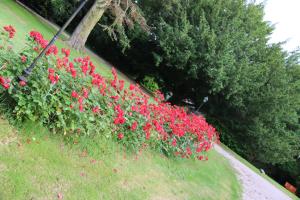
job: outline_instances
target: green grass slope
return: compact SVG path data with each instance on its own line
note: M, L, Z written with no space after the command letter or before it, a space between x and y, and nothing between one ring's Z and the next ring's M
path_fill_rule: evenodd
M190 160L180 160L168 159L163 156L147 151L137 158L132 154L124 152L117 144L100 138L92 140L84 138L83 142L71 147L61 140L59 136L52 136L44 129L32 123L28 123L19 131L14 130L5 120L0 119L0 200L12 199L16 200L35 199L57 199L60 193L64 199L76 200L89 199L170 199L174 200L179 199L203 199L207 200L226 199L240 199L241 187L231 166L225 159L212 150L209 154L209 160L205 162ZM88 154L81 149L87 149L92 153Z
M91 199L176 199L239 199L241 191L240 185L229 163L214 151L209 152L209 161L204 162L189 160L172 160L151 152L144 152L137 160L135 155L124 152L120 146L103 138L81 138L78 144L70 146L58 136L51 135L47 130L33 123L21 124L22 129L17 131L8 124L6 120L0 118L0 200L57 199ZM17 28L16 45L17 49L21 50L24 42L24 37L30 30L39 30L48 40L56 33L55 29L27 11L12 0L0 0L0 27L7 25L12 25ZM109 75L110 68L98 58L90 54L98 69L104 75ZM59 48L65 46L64 40L60 40L56 43ZM78 56L78 52L73 52L72 57Z

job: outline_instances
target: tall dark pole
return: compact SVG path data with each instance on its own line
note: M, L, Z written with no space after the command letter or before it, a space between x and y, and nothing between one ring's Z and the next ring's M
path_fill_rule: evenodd
M199 107L197 108L196 112L199 112L200 108L207 102L208 102L208 96L207 96L205 97L204 97L203 101Z
M24 81L27 82L27 77L29 76L36 65L40 58L44 56L45 54L57 39L71 22L80 11L85 5L88 1L89 0L82 0L82 1L80 5L77 9L68 20L60 29L54 36L49 43L43 50L34 60L29 67L24 70L21 76L18 77L20 81Z

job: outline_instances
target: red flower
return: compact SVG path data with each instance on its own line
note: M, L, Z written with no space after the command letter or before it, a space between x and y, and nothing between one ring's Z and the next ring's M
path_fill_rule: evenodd
M189 146L188 148L187 146L186 151L187 155L190 155L188 156L192 155L192 152Z
M134 122L133 122L130 129L133 131L135 131L137 128L138 123L136 121Z
M51 75L52 74L56 72L55 71L53 68L49 68L48 71Z
M71 97L72 96L74 98L78 98L78 93L77 95L76 91L72 91Z
M59 75L55 75L55 83L59 81L60 78Z
M119 133L118 135L118 139L122 140L124 137L123 133Z
M58 48L54 45L52 45L48 50L46 53L46 57L47 56L51 54L57 55L58 53ZM43 47L44 49L47 45L44 47Z
M70 71L73 78L76 78L77 72L75 69L71 68Z
M44 48L48 45L48 41L43 38L42 34L36 31L31 31L30 33L30 37L34 39L35 42L39 44L42 48Z
M117 95L115 96L111 96L111 99L114 99L116 102L119 98L119 96Z
M24 81L20 81L19 84L22 88L23 87L26 85L26 82Z
M150 135L151 125L148 121L143 128L143 129L145 132L146 136L146 140L149 140L150 139Z
M0 76L0 82L1 86L5 89L8 89L10 86L10 80L9 79L5 79L5 78Z
M48 78L51 82L51 84L55 84L59 81L60 77L59 76L54 74L55 72L56 71L52 68L49 68L48 70L49 76L48 74Z
M172 146L175 147L177 146L177 140L174 138L172 142Z
M120 124L124 124L126 120L124 117L124 112L121 108L120 105L116 105L118 106L115 106L115 111L117 115L117 116L114 120L114 124L116 125Z
M78 102L80 104L84 103L83 102L83 98L81 97L79 97Z
M84 88L83 89L83 97L87 99L89 94L88 89Z
M117 116L119 117L115 118L114 123L116 125L120 124L124 124L126 120L123 116Z
M37 52L39 51L39 48L38 47L34 47L33 50Z
M79 111L82 112L84 111L84 108L83 104L79 104Z
M117 87L117 79L115 79L111 81L111 86L116 89Z
M68 49L62 48L61 52L64 54L65 54L66 57L69 57L70 53L70 49Z
M202 156L198 156L197 159L199 160L203 160L204 157L201 155Z
M119 80L119 91L122 91L124 87L124 82L125 84L124 80Z
M131 91L135 89L135 85L131 84L130 83L129 90Z
M21 55L21 59L22 63L25 63L27 61L27 57L23 55L22 57Z
M4 30L9 33L9 37L11 40L14 36L16 32L15 28L13 26L9 25L7 26L6 27L5 25Z
M100 108L97 106L93 108L92 111L92 112L96 114L97 113L100 111Z
M117 73L115 68L113 66L112 68L112 72L114 79L117 79Z
M101 87L100 94L102 94L104 97L106 95L106 91L105 93L107 86L104 81L102 84L102 89Z
M94 64L91 62L89 63L90 67L90 71L89 74L92 75L95 73L95 68L96 68Z

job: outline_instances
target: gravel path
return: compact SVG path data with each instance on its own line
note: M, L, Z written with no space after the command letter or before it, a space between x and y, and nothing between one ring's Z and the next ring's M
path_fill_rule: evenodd
M267 180L256 173L248 167L238 160L232 155L226 151L221 147L219 145L215 145L215 150L228 159L233 167L237 172L238 174L238 178L242 184L243 192L242 199L245 200L287 200L292 199L284 193L273 185L268 181Z

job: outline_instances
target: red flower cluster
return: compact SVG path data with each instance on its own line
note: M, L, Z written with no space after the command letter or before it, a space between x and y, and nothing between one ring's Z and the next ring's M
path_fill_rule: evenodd
M81 68L83 74L86 75L87 75L87 73L89 70L90 57L88 56L84 58L81 58L75 59L75 63L76 62L81 64L80 68Z
M43 48L42 49L46 48L46 46L47 46L49 42L46 40L44 38L42 34L36 31L31 31L30 33L30 37L34 39L33 40L40 46L38 47L34 47L35 52L36 51L39 51L39 47ZM57 55L58 53L58 48L54 45L52 45L48 50L46 53L47 57L48 56L52 54Z
M117 73L114 67L112 69L112 74L114 78L111 82L111 86L115 89L117 89L117 84L118 78Z
M117 114L117 116L114 120L114 124L116 125L120 124L124 124L126 120L124 117L124 111L122 110L120 105L116 105L115 107L115 111Z
M48 41L43 38L42 34L36 31L31 31L30 33L30 37L34 39L34 41L38 43L42 48L44 48L48 45Z
M78 98L78 95L76 91L72 91L71 96L74 98Z
M27 61L27 57L23 55L22 57L21 55L21 59L22 63L25 63Z
M143 129L146 135L146 138L147 140L150 139L150 132L152 127L150 123L148 121L143 127Z
M131 126L130 128L133 132L134 131L137 129L138 123L135 121L134 121Z
M7 79L1 76L0 77L0 82L1 86L5 89L8 89L10 86L10 79Z
M62 48L61 52L67 57L69 57L70 53L70 49L68 49Z
M151 98L141 91L138 86L131 84L128 89L121 94L119 88L119 82L115 70L112 68L113 79L111 82L111 87L115 90L117 95L113 96L113 98L118 100L114 103L123 102L121 105L126 104L127 99L131 109L125 113L122 109L119 103L115 108L116 117L113 124L121 126L126 122L125 118L140 118L137 116L143 116L145 120L144 124L140 124L145 135L145 139L149 140L152 132L158 133L158 139L160 139L174 148L177 149L176 155L187 158L209 150L211 148L214 141L218 141L218 135L215 129L207 123L203 116L198 116L194 114L187 114L183 108L177 106L173 106L168 103L165 103L163 95L158 91L156 95L155 102L148 100ZM135 120L129 127L130 131L135 131L139 125ZM197 157L202 159L205 157Z
M55 75L55 70L53 68L49 68L48 71L49 75L48 73L48 78L51 82L51 84L55 84L59 81L59 77L56 73Z
M88 99L89 95L89 90L86 88L82 88L81 95L80 95L75 91L73 90L71 93L71 100L72 98L77 99L78 103L79 109L80 112L84 112L84 100L87 99ZM100 110L100 108L96 106L92 109L93 113L98 113ZM73 108L73 104L71 104L71 108Z
M123 133L119 133L118 135L118 139L122 140L124 138L124 134Z
M26 86L26 82L24 81L19 81L19 85L22 87Z
M10 38L12 39L15 35L16 31L14 27L10 25L6 26L5 25L4 29L7 33L8 31L9 37Z
M95 106L92 110L92 112L96 114L100 112L100 110L99 106Z
M47 56L49 56L51 54L57 55L58 53L58 49L55 45L51 45L49 49L47 50L46 55Z
M113 137L123 144L130 146L136 145L139 148L146 145L150 145L156 142L156 149L158 145L170 153L185 158L196 157L200 160L204 160L208 159L202 153L208 151L212 146L215 141L218 141L218 135L215 129L207 123L204 117L193 114L187 114L184 108L172 105L164 101L163 93L157 92L154 99L151 98L140 89L138 85L130 84L128 88L125 88L125 81L118 79L117 71L112 67L112 74L113 78L109 80L96 73L96 67L90 59L91 57L77 58L72 61L69 58L71 51L68 49L61 49L62 57L59 57L58 50L55 46L51 46L51 48L47 51L47 55L55 55L56 68L48 68L48 78L54 89L53 95L60 91L58 100L65 99L59 104L66 103L76 115L82 117L82 122L87 121L91 121L96 124L102 121L103 117L109 118L113 129ZM46 47L48 43L39 32L33 31L30 34L37 52ZM9 88L9 80L0 76L0 83L4 89ZM80 125L73 130L89 132L91 125L85 126ZM27 58L21 55L21 61L26 62ZM19 86L26 86L25 82L19 82ZM70 100L66 101L65 93ZM70 116L64 116L65 119ZM60 84L55 84L59 81Z

